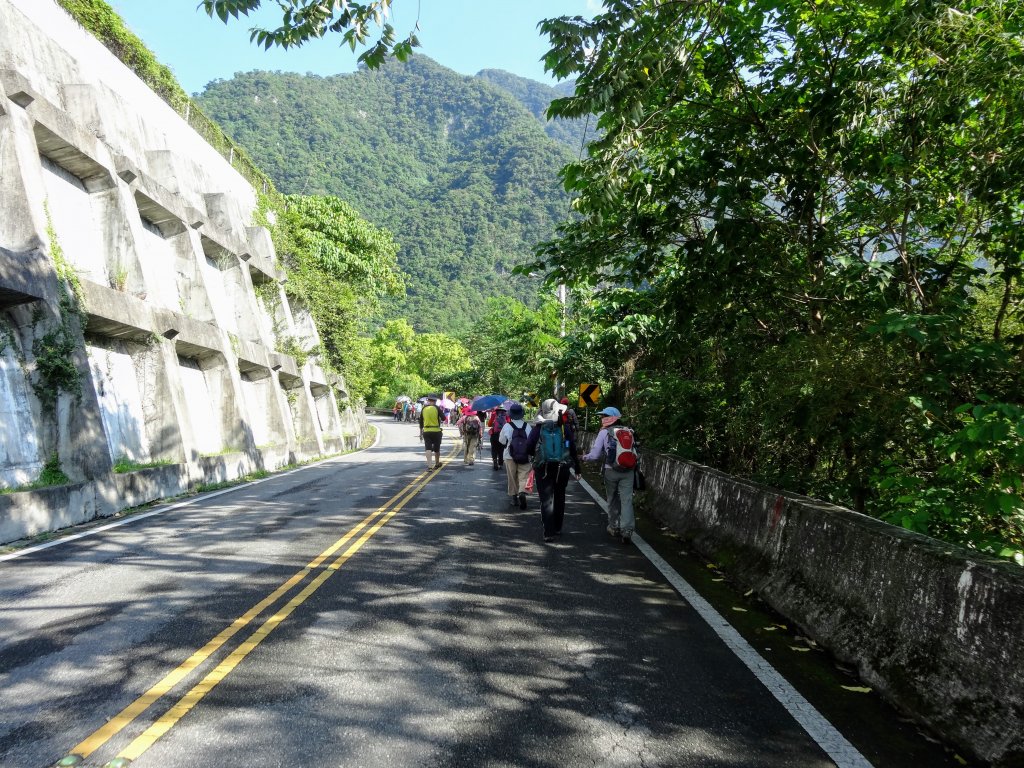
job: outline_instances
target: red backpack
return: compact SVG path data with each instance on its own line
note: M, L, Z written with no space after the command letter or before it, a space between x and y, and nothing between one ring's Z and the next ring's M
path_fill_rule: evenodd
M607 464L618 470L632 470L637 467L638 459L636 449L635 436L632 430L627 427L613 427L608 430Z

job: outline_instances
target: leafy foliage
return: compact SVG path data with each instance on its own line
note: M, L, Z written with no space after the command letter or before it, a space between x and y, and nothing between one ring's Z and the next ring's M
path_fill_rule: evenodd
M45 487L68 484L70 479L61 469L59 457L57 453L53 453L44 465L36 482L32 484L32 488Z
M397 247L389 233L373 226L342 200L329 196L285 196L272 222L265 209L274 207L275 200L263 197L260 218L270 228L278 255L288 274L286 290L295 306L308 308L319 331L324 363L327 368L342 372L357 397L366 392L364 367L367 363L359 338L369 330L368 325L379 313L382 298L400 294L403 288L402 276L396 261ZM309 351L295 348L295 339L281 339L284 350L302 360Z
M1020 472L1021 358L1021 224L1024 217L1024 108L1013 86L1024 73L1018 42L1024 11L1019 5L983 0L952 6L920 0L813 4L800 0L678 4L641 0L611 0L593 21L563 18L542 24L553 45L545 63L559 77L577 77L577 93L552 103L551 113L565 118L598 113L600 133L585 158L562 173L577 214L525 269L543 269L551 280L576 286L583 345L596 352L653 443L734 473L834 500L914 528L994 552L1024 549Z
M369 401L381 407L389 407L400 394L415 397L443 388L441 384L470 368L469 354L461 342L444 334L418 334L405 319L390 320L382 326L369 343L369 351L371 378Z
M54 412L61 391L73 395L77 402L81 398L83 376L76 363L75 353L82 350L80 332L76 324L82 324L85 318L81 296L82 288L77 274L65 257L52 222L48 202L44 200L44 209L50 257L53 261L57 277L58 311L48 331L34 341L32 350L35 360L35 377L33 389L45 411Z
M558 304L552 299L542 301L539 309L533 309L512 297L499 297L488 299L485 316L475 324L467 339L474 370L460 381L462 390L482 393L499 392L518 397L524 392L543 392L551 389L553 382L552 375L560 347L559 331L560 319Z
M354 50L361 45L367 45L372 27L380 28L380 38L357 58L371 68L378 68L390 54L400 61L407 60L419 43L415 33L418 29L418 23L405 39L398 41L393 26L387 21L392 0L372 0L367 3L331 0L290 0L279 4L283 13L281 26L273 30L257 27L251 29L250 40L268 49L277 46L285 49L300 46L312 39L318 39L333 33L340 34L342 43ZM201 6L211 17L215 16L225 23L232 17L247 15L260 8L263 0L202 0Z

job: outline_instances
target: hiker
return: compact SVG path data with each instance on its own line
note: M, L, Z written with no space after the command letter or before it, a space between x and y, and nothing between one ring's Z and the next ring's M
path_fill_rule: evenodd
M513 401L508 410L510 420L503 425L499 434L499 443L505 447L503 455L507 478L507 489L513 506L517 504L523 510L527 509L525 486L531 467L527 446L531 426L525 422L523 405Z
M634 478L636 462L635 438L631 429L620 424L621 412L615 407L607 407L600 411L602 429L597 435L590 451L582 460L587 461L603 460L603 475L606 493L608 523L607 532L612 536L620 539L623 544L629 544L635 528L633 501Z
M458 420L456 424L463 439L464 454L463 459L464 464L470 466L474 465L477 447L483 435L483 425L477 414L467 406Z
M536 487L539 495L544 542L550 542L562 533L565 507L565 492L570 477L579 479L579 461L577 453L574 428L565 417L567 406L552 399L543 400L533 429L528 440L528 452L532 458Z
M564 422L571 426L575 433L578 431L578 419L575 410L570 406L568 398L562 397L559 402L565 407L565 411L562 417L563 422Z
M504 468L504 460L503 449L499 439L502 428L507 421L506 409L502 406L498 406L492 411L487 420L493 467L495 471Z
M427 395L428 403L420 410L418 422L420 438L424 443L424 447L428 470L440 468L440 452L442 435L441 420L441 412L437 404L438 397L434 395ZM434 463L431 462L431 454L434 454Z

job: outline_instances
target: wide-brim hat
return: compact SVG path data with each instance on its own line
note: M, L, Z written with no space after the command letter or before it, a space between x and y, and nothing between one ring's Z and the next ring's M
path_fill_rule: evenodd
M554 420L567 410L567 405L560 403L552 398L542 401L539 411L539 418L542 420Z

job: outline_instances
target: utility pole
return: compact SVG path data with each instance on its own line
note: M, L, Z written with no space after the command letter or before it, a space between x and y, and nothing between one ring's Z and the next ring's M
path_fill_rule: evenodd
M557 296L560 306L560 338L564 338L566 334L566 308L567 300L566 286L564 283L560 283L557 288ZM554 396L557 401L564 388L564 383L556 375L554 383Z

